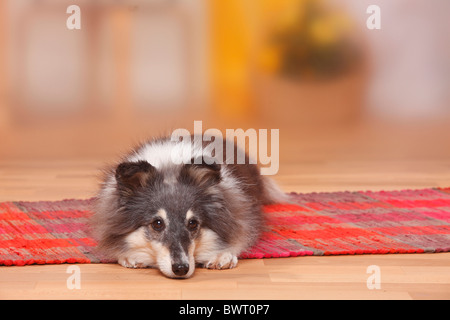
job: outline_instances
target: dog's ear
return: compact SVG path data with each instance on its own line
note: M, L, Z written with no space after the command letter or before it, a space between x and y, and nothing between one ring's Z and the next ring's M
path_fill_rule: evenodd
M182 169L180 174L180 178L185 182L193 182L197 185L201 187L206 187L211 186L220 182L221 180L221 165L216 163L213 158L208 158L202 157L200 158L192 158L190 164L185 164Z
M117 167L115 172L115 176L117 184L119 191L123 194L129 194L133 192L142 188L146 187L148 183L156 174L156 169L146 161L139 161L137 162L126 162L120 163Z

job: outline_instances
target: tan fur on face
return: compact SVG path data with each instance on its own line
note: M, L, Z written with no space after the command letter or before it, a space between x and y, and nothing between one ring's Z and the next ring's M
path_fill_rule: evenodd
M163 219L164 222L166 226L169 224L169 221L167 217L167 212L163 209L162 208L157 211L157 216L158 216L162 219Z
M122 266L130 268L138 268L151 267L155 265L156 259L155 252L153 247L148 241L145 236L145 227L141 227L128 235L125 240L129 249L124 253L119 256L118 261Z
M216 233L209 229L202 229L199 237L196 241L195 261L204 265L204 267L211 269L219 269L234 268L237 264L238 260L237 255L240 249L231 247L223 248L220 244L219 238Z
M194 213L190 210L188 210L186 214L186 221L187 221L194 216Z
M149 241L145 235L145 227L141 227L128 235L125 240L129 249L118 258L118 262L123 266L129 268L135 268L156 267L165 275L172 278L176 277L172 270L172 261L169 249L161 243L155 240L151 240ZM191 276L195 270L195 260L194 256L195 248L195 243L192 243L188 251L188 255L186 258L189 263L189 271L183 278L187 278ZM159 214L161 218L164 219L165 210L163 215Z
M195 257L195 261L199 263L204 263L208 261L212 255L216 254L216 252L220 251L220 247L218 245L218 241L219 239L217 234L209 229L202 229L200 232L200 236L197 238L196 243Z

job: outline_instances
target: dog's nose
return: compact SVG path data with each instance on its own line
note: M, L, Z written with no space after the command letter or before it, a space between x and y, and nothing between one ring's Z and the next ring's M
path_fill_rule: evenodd
M172 270L175 275L179 276L183 276L187 274L189 270L189 265L187 264L173 264L172 266Z

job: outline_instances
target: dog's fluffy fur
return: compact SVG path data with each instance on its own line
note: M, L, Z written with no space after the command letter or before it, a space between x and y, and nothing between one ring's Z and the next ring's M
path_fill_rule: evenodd
M118 165L108 170L96 199L92 224L94 234L99 243L99 248L125 267L157 267L164 275L174 278L186 278L192 276L196 265L216 269L232 268L236 266L239 254L254 244L260 235L264 225L261 205L287 200L285 195L269 177L261 176L257 166L249 163L247 155L245 164L227 164L233 156L236 163L237 153L243 151L233 146L234 155L223 154L224 164L207 164L204 160L212 155L205 155L204 151L208 143L203 142L202 148L195 147L193 140L173 142L168 138L161 138L145 143L123 158ZM171 158L173 154L178 154L186 164L174 164ZM224 140L224 150L229 141Z

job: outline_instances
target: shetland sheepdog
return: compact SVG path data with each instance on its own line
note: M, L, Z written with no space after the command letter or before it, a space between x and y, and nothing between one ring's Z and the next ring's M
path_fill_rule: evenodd
M260 174L260 168L255 164L250 164L248 155L238 147L226 148L229 141L223 140L224 150L234 150L233 154L213 155L205 153L208 142L202 142L201 149L194 145L194 139L174 141L167 137L152 140L141 145L120 159L118 163L105 171L105 176L96 198L92 223L94 234L98 241L100 249L124 267L135 268L156 267L166 276L172 278L188 278L194 273L196 266L212 269L224 269L236 267L240 253L254 245L264 228L263 205L273 203L285 202L288 198L269 177ZM238 153L244 154L245 163L237 164ZM178 161L174 161L174 157L178 157Z

